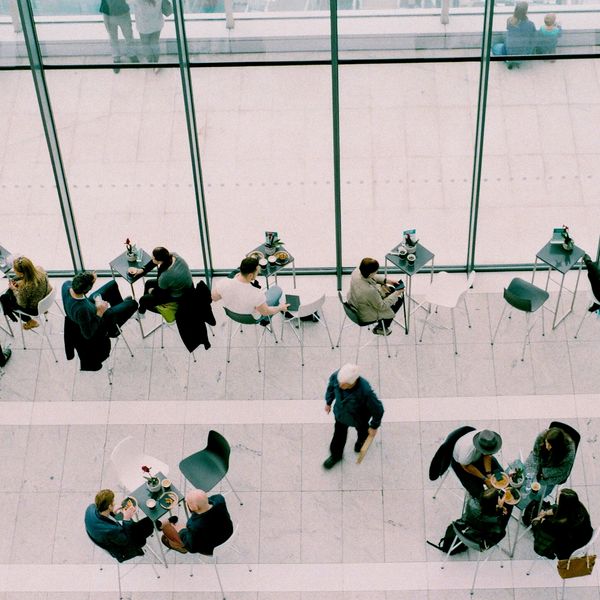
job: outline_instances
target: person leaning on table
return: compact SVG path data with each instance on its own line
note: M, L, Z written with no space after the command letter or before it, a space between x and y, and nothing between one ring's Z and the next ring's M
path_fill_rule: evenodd
M121 562L144 554L142 549L146 543L146 539L153 533L154 527L152 521L146 517L134 522L132 518L136 512L136 507L132 505L129 509L115 508L114 502L115 496L113 491L109 489L103 489L96 494L94 503L89 505L85 513L85 527L88 534L94 543L108 552L117 560ZM123 520L119 522L115 517L118 512L122 514Z
M378 274L379 264L377 260L368 257L362 259L361 263L353 272L351 276L350 287L347 297L347 301L355 310L360 320L367 323L379 321L378 325L373 330L373 334L384 335L383 323L388 336L390 332L390 327L396 313L403 304L403 290L390 291L390 287L398 285L398 281Z
M472 497L479 498L486 487L492 487L490 478L493 473L501 471L501 467L493 455L501 449L502 439L499 434L490 430L471 431L458 439L454 447L451 465L459 480Z

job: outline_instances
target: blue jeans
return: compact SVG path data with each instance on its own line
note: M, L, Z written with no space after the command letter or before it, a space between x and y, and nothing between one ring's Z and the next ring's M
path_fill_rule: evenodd
M272 307L274 306L278 306L283 293L282 289L279 286L275 285L265 291L266 303L267 305ZM268 316L264 316L260 318L260 322L268 322L269 320Z

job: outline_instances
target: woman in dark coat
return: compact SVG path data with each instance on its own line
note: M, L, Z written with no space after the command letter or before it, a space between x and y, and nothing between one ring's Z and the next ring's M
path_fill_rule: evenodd
M559 492L557 503L549 509L541 512L532 522L534 538L534 550L539 554L548 558L568 559L573 552L589 542L593 534L589 513L580 501L575 491L565 488Z
M573 440L561 428L553 427L543 431L537 436L532 451L527 459L525 467L527 473L533 474L540 483L545 486L544 496L550 493L553 487L566 481L571 471L575 459L576 449Z
M485 547L491 547L499 542L504 538L510 517L512 506L505 505L504 500L504 491L494 488L488 488L483 492L479 498L470 498L467 502L462 518L464 522L477 532L480 542L485 542Z

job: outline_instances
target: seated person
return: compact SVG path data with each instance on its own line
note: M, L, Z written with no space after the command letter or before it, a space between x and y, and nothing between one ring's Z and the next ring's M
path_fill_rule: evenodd
M144 294L140 299L138 312L141 316L149 309L153 310L156 306L167 303L179 301L187 289L193 288L193 282L191 272L185 260L175 253L171 253L165 247L156 247L152 252L152 259L143 269L137 268L130 268L129 273L133 275L147 274L156 266L158 274L156 278L146 280L144 287Z
M154 528L152 521L146 517L138 521L133 521L132 518L137 509L133 506L125 510L119 507L115 509L114 500L115 496L113 491L105 488L97 493L93 504L89 505L85 513L85 527L88 534L94 543L107 551L117 560L121 562L143 554L142 548L145 546L147 538L152 535ZM123 518L119 523L115 517L119 512Z
M12 349L8 348L4 351L0 345L0 367L4 367L6 365L12 354Z
M547 510L542 510L532 522L532 529L534 537L534 549L537 554L549 558L568 559L573 552L589 542L593 534L589 513L580 501L575 491L564 487L559 493L556 504Z
M537 436L532 450L525 463L525 471L534 475L539 483L545 486L543 496L548 495L555 485L563 483L568 477L575 459L576 449L573 440L561 428L553 427L542 432Z
M225 542L233 534L233 525L223 496L219 494L208 496L203 490L195 489L190 491L186 494L185 501L191 514L185 526L176 525L176 519L171 518L171 521L162 525L163 535L161 539L166 546L181 553L193 552L212 556L214 548ZM171 522L175 519L175 524Z
M114 337L118 336L119 332L116 326L121 327L137 310L137 302L130 297L123 299L115 281L111 280L88 297L86 295L92 288L97 278L96 273L87 271L76 274L72 281L64 281L62 288L62 299L66 316L79 326L82 336L86 339L92 339L97 335Z
M480 542L481 548L490 547L498 543L504 538L512 510L512 506L505 506L503 490L488 487L479 498L469 498L462 516L463 522L474 530L476 535L472 536L466 535Z
M528 9L528 4L525 0L516 2L513 14L507 21L507 29L505 45L506 45L506 50L509 55L520 55L531 54L534 48L536 31L535 26L529 19L527 15Z
M479 498L486 487L492 487L490 479L492 474L501 471L501 467L493 455L501 449L502 439L498 433L486 429L469 432L457 440L454 449L451 464L454 471L465 488L473 498Z
M9 288L0 298L5 314L16 323L17 319L12 310L17 309L31 315L37 315L38 303L52 291L46 272L39 266L34 266L31 260L26 257L22 256L15 259L12 267L16 278L9 279ZM39 326L39 322L24 314L21 318L24 323L23 329L30 329Z
M587 268L588 277L595 300L588 310L592 312L600 310L600 269L598 264L594 263L589 255L585 253L583 260Z
M347 297L347 301L355 310L361 321L368 323L376 321L381 321L373 330L373 334L384 335L383 322L387 335L389 335L392 321L396 313L403 304L403 293L401 289L392 291L389 287L400 285L396 280L377 274L379 264L377 260L370 258L364 258L358 267L353 272L351 276L350 288Z
M223 300L224 307L238 314L250 314L263 325L268 324L268 319L261 319L275 314L279 312L286 312L288 304L279 302L283 293L279 285L271 286L265 293L255 286L255 281L260 273L260 267L256 258L244 258L240 264L239 271L234 277L224 279L217 284L211 293L213 301Z
M544 18L544 23L540 27L538 31L537 48L537 52L541 54L555 54L559 38L562 33L562 27L556 22L556 13L547 13Z

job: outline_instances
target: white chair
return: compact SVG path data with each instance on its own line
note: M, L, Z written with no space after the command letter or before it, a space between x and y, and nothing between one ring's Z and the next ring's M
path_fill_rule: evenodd
M58 362L56 355L46 331L46 326L48 321L47 314L55 303L63 317L64 313L56 301L56 297L57 291L55 286L43 299L39 301L37 309L37 315L30 315L18 309L14 309L13 311L16 315L21 317L26 316L26 317L39 316L41 321L42 329L42 334L46 339L55 360L55 362ZM20 327L23 346L24 351L26 348L23 326ZM34 328L27 330L37 334Z
M575 558L585 556L587 555L594 545L600 534L600 527L594 529L592 536L589 542L583 546L576 550L571 553L569 560ZM534 566L538 561L543 560L550 560L545 557L538 555L531 563L529 568L525 574L529 576ZM565 595L565 591L566 579L562 579L562 600L564 600Z
M590 315L594 315L596 313L590 311L586 309L574 336L575 339L577 339L580 330L582 326L585 319ZM589 300L589 309L595 304L600 304L600 300L596 299L593 293L590 291Z
M465 310L467 319L468 327L471 328L471 323L466 300L466 295L468 291L472 286L474 282L476 273L473 270L469 275L466 281L462 281L446 272L441 272L437 274L425 293L425 302L430 305L424 320L419 342L422 342L423 335L425 327L429 323L429 319L432 313L432 308L435 304L437 314L437 307L444 307L450 309L454 350L455 354L458 354L457 348L454 311L462 300ZM449 328L437 325L437 326L445 329Z
M335 349L333 343L323 309L326 298L325 293L322 296L309 302L304 303L300 299L300 305L297 311L288 311L294 316L290 319L283 319L280 336L283 342L283 336L284 328L286 321L291 327L293 332L299 341L301 350L301 362L304 367L304 332L305 322L301 319L315 315L318 320L318 324L322 324L325 326L331 347L331 349ZM320 315L316 315L316 311L320 311ZM299 333L295 330L299 328Z
M126 492L130 492L138 487L144 482L141 467L145 465L151 467L153 472L160 472L167 476L169 471L168 465L149 455L144 454L132 436L128 436L122 440L116 445L111 454L110 460L116 471L119 482Z

